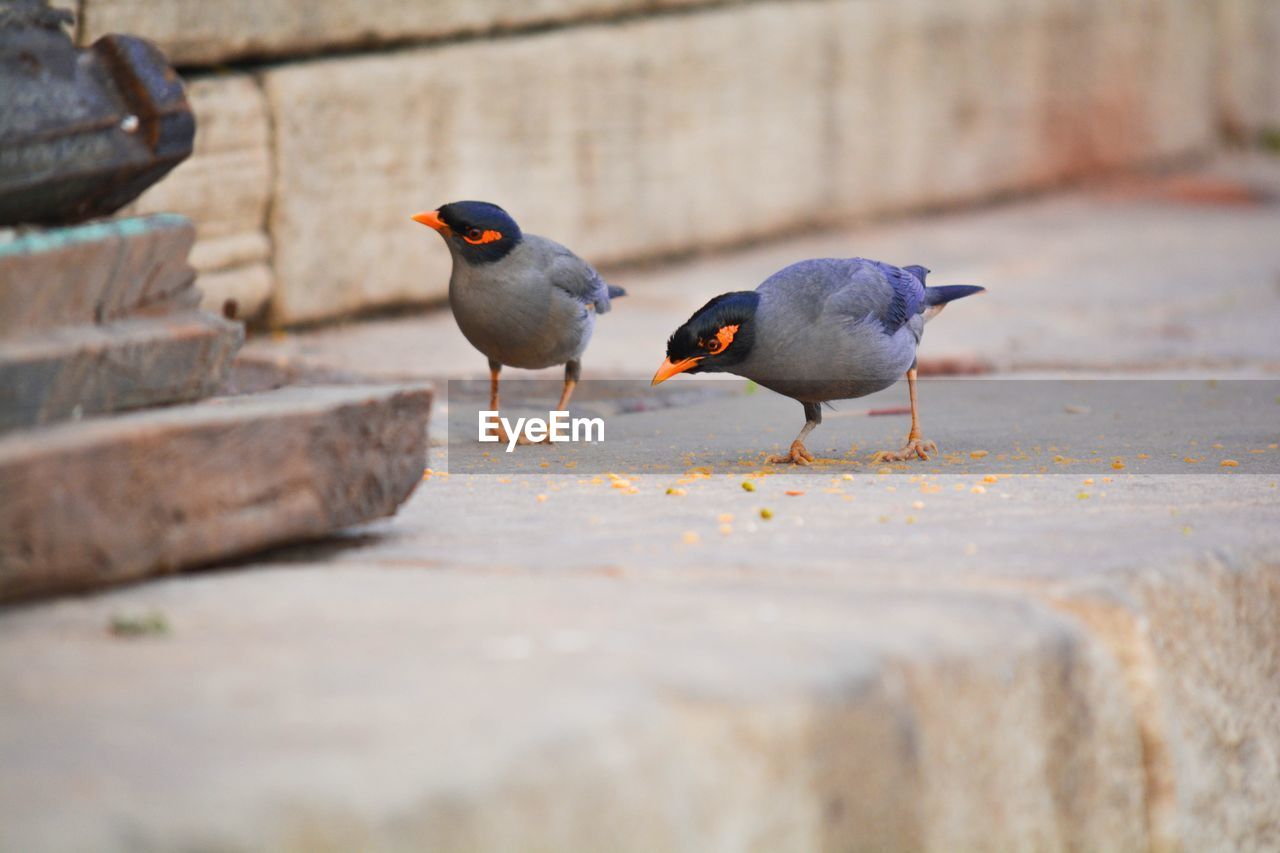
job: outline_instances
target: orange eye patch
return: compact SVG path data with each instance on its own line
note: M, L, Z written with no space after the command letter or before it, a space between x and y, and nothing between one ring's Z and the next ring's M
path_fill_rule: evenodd
M738 325L724 326L718 331L715 338L703 344L704 348L711 354L716 354L720 352L730 344L731 344L739 327Z
M476 228L470 228L463 235L463 239L467 242L473 245L478 245L490 243L502 239L502 234L495 230L483 230Z

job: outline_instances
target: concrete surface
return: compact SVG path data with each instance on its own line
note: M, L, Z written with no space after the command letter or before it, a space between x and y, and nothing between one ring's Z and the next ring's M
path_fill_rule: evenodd
M789 259L841 250L930 265L940 282L982 280L993 293L949 308L926 335L926 354L971 354L1003 367L1147 368L1244 379L1078 383L1008 376L923 383L923 428L945 451L936 463L879 467L864 454L902 439L904 417L863 417L866 407L902 405L902 388L840 406L812 436L824 463L799 473L763 469L758 456L799 428L799 406L735 383L670 382L651 396L668 407L624 413L626 397L583 389L580 410L599 409L637 447L588 464L557 448L518 448L537 473L457 474L469 446L456 431L433 447L426 479L398 516L317 544L276 552L213 571L0 611L0 849L31 850L932 850L1266 850L1280 846L1280 474L1276 401L1277 203L1218 174L1139 183L844 234L827 234L616 278L634 292L602 321L585 372L648 380L674 323L716 291L751 285ZM483 365L439 315L388 320L253 342L254 355L391 375L481 376ZM167 632L124 638L112 624L167 624ZM542 390L511 382L512 407L530 406ZM470 385L436 419L442 426L475 396Z

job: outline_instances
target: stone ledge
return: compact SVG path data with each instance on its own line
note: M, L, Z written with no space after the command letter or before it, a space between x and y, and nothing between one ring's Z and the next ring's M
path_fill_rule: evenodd
M187 260L194 236L190 220L169 214L122 219L105 220L67 228L29 230L12 236L0 243L0 338L28 335L64 326L104 323L173 306L189 306L198 296L190 289L195 275Z
M722 0L451 0L336 0L300 5L292 0L167 0L162 5L148 0L82 0L78 41L85 45L110 32L128 32L154 40L177 65L208 65L243 57L278 57L335 48L372 47L494 31L543 26L726 2Z
M131 318L98 325L65 326L27 337L0 339L0 431L109 412L200 399L218 391L245 336L242 325L189 309L184 312L149 318Z
M359 386L344 388L294 388L10 434L0 440L0 530L0 600L100 586L178 570L281 543L313 537L393 512L419 483L424 468L429 389Z
M217 847L224 850L273 849L650 851L870 849L1145 849L1138 739L1120 674L1106 652L1073 622L1043 607L1003 595L699 581L673 585L579 577L484 576L390 566L280 567L191 579L60 605L60 640L47 639L45 607L0 619L0 675L11 688L0 708L0 753L10 756L11 786L0 788L0 842L24 848ZM100 632L111 611L122 606L161 608L172 627L170 636L127 651ZM75 706L55 715L45 710L70 674L45 660L75 661L94 676L78 679ZM117 798L94 794L94 762L109 754ZM181 785L166 784L162 750L182 743ZM124 749L141 702L147 706L148 738ZM154 690L179 679L184 690ZM59 769L41 775L36 760Z

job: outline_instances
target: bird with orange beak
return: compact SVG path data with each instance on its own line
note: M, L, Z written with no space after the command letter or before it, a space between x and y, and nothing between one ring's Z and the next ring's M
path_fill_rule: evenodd
M536 235L523 233L511 216L499 206L482 201L460 201L414 215L412 219L433 229L444 239L454 262L449 285L449 304L462 333L473 346L488 358L490 374L490 410L499 410L499 375L503 366L536 369L565 364L564 387L557 409L565 410L580 375L581 359L593 332L597 314L609 312L612 299L625 295L624 289L606 283L591 265L557 242Z
M903 449L876 454L882 460L926 459L937 447L920 434L916 388L916 352L925 324L953 300L982 292L984 288L968 285L925 287L927 269L916 265L900 268L876 261L856 258L807 260L791 265L771 276L755 290L726 293L711 299L669 337L666 359L653 378L654 385L680 373L726 372L742 376L803 404L806 422L786 455L770 457L769 462L805 465L815 460L802 442L821 421L821 405L833 400L860 397L884 389L904 375L908 378L912 425Z

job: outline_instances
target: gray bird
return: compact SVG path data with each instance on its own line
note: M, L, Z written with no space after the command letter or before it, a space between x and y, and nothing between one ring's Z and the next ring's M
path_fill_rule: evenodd
M730 292L713 298L672 334L667 345L667 358L652 380L655 385L678 373L727 372L742 376L803 404L806 422L787 455L771 457L769 463L786 462L803 465L815 460L802 442L821 421L821 404L834 400L860 397L887 388L905 374L909 382L912 424L904 449L877 454L880 459L899 461L914 457L926 459L937 447L920 436L916 394L916 352L925 324L953 300L984 291L982 287L963 285L925 287L928 270L919 266L898 267L875 261L857 258L806 260L787 267L768 278L754 291Z
M435 229L444 239L452 255L453 264L448 296L455 319L467 340L489 360L491 384L490 409L499 410L499 375L503 365L533 369L565 364L565 384L557 409L564 410L579 379L582 355L593 333L596 315L610 311L611 299L626 295L622 288L607 284L591 265L557 242L524 232L502 208L488 202L460 201L411 217L416 221Z

